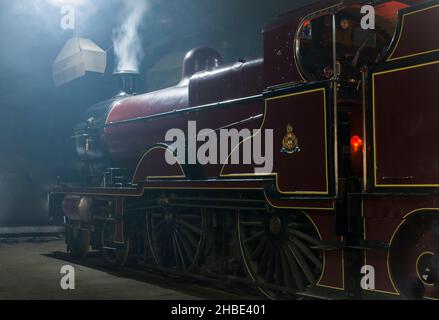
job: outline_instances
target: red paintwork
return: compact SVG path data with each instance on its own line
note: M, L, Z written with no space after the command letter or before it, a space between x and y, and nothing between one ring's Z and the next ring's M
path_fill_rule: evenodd
M363 197L363 212L365 232L364 233L364 240L370 240L381 241L391 245L391 240L399 225L405 220L404 217L408 214L407 218L414 214L421 214L427 212L435 212L439 215L439 196L386 196L372 195ZM365 250L364 254L367 264L374 266L375 270L376 284L376 290L398 294L392 284L390 271L387 266L387 250L383 249L381 250ZM420 242L409 245L420 248L429 243L427 239L427 243ZM409 261L408 250L406 264L412 264L416 261ZM439 298L439 296L434 297Z
M130 97L117 102L113 107L108 116L106 124L110 124L115 122L149 116L170 111L177 110L188 107L188 87L183 85L183 86L174 87L159 91Z
M389 20L396 20L398 16L398 11L406 8L410 6L406 4L399 1L390 1L379 5L377 5L375 9L377 16L383 17L384 19Z
M430 185L439 184L439 168L436 164L439 160L439 142L436 138L439 133L437 122L439 115L439 93L437 89L439 85L439 77L432 77L433 74L439 74L439 63L383 74L379 74L374 77L375 111L376 167L377 165L376 181L377 185Z
M143 153L155 144L165 142L166 131L173 128L182 128L185 132L189 121L197 121L199 130L206 128L215 129L250 118L262 112L262 104L242 104L235 107L233 113L229 112L230 108L207 111L194 112L173 117L168 117L151 121L142 121L113 125L111 123L145 117L190 107L195 107L213 102L260 94L262 90L261 82L262 62L258 60L243 64L239 68L235 67L225 68L196 75L193 79L185 81L179 86L151 93L136 96L124 99L115 104L110 113L106 122L105 135L105 141L110 155L116 165L134 169ZM252 76L251 81L244 81L248 76ZM254 126L258 124L247 123L246 126ZM219 86L218 83L225 84Z
M278 99L267 101L266 117L262 129L272 129L274 136L274 166L273 173L277 173L278 191L285 193L297 192L329 194L329 183L326 169L329 173L329 162L327 158L329 150L327 144L325 128L329 125L325 121L326 111L326 89L312 91L298 95L293 95ZM298 139L301 151L291 155L281 153L283 139L287 133L287 124L291 124ZM223 176L246 173L250 175L255 175L255 165L246 166L229 164L224 167ZM266 135L261 135L263 141Z
M256 60L244 63L238 63L232 66L189 76L193 71L190 64L186 68L184 81L178 86L155 92L124 99L115 104L107 118L104 139L115 166L134 168L142 155L149 147L164 140L164 129L185 127L184 123L195 118L193 114L181 121L159 120L146 124L141 122L114 126L107 126L115 122L149 116L171 111L222 101L260 94L267 87L282 83L299 81L303 80L298 69L293 49L295 33L304 16L332 5L339 1L330 0L307 6L289 13L278 18L264 30L264 61ZM227 118L227 122L220 121L224 125L244 119L234 112L222 111L214 115L209 115L207 119L197 119L203 121L203 128L220 128L213 119L218 117ZM245 112L250 117L261 112L261 105ZM200 53L204 57L214 55L209 51L204 50ZM214 175L211 169L207 169L211 171L208 176Z
M207 69L210 70L222 64L223 60L221 56L218 52L211 48L205 47L200 47L192 50L187 53L184 59L183 66L183 72L182 79L186 80L190 78L195 74Z
M168 150L163 147L154 148L143 157L138 166L134 174L133 183L138 183L146 181L152 179L156 179L160 178L162 179L169 178L180 179L185 177L185 174L181 166L177 163L173 165L169 165L164 160L167 152L170 153Z
M276 198L266 194L266 198L269 203L274 207L283 208L281 207L292 208L300 208L305 210L310 209L316 209L325 210L331 212L333 212L335 208L335 204L333 199L295 199L290 198L282 199Z
M270 87L282 84L294 82L300 82L306 80L302 76L295 58L295 49L294 40L297 32L304 18L315 12L332 6L341 2L334 0L325 0L303 7L280 16L264 29L263 33L264 39L264 83L265 87Z
M390 58L391 60L403 58L411 55L424 53L430 51L435 51L439 50L439 37L432 35L439 27L439 19L437 18L439 14L439 5L438 5L427 8L429 9L420 11L415 14L405 15L404 20L404 24L400 35L396 37L397 41L395 49Z
M325 250L323 251L325 262L325 267L322 273L322 276L318 284L320 286L329 287L335 289L343 290L345 288L344 279L344 251L340 249L336 250ZM334 227L335 223L334 216L334 211L318 210L305 210L319 231L322 241L342 241L341 237L336 235Z
M264 88L263 83L263 60L259 59L247 62L238 62L231 67L223 68L207 73L202 73L194 75L191 79L189 85L189 106L198 106L213 103L241 98L258 94L262 92Z

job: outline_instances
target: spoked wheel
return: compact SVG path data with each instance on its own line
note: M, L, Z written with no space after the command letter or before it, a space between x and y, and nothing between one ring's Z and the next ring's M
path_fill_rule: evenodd
M149 210L147 214L147 237L152 255L157 265L161 267L174 269L182 271L190 271L196 266L199 259L205 235L205 216L202 209L190 208L179 208L174 207L170 208L158 208Z
M66 237L67 249L70 255L74 258L78 259L85 258L89 251L91 239L91 232L88 230L73 226L67 224L66 229Z
M113 241L115 240L116 228L115 221L112 219L108 219L105 223L102 229L101 235L102 251L104 257L106 261L112 265L117 266L124 266L127 260L130 248L130 241L127 237L123 244L117 244Z
M238 223L238 237L244 264L251 278L259 282L286 288L291 290L275 290L263 288L258 289L267 297L273 299L284 299L294 297L293 291L303 291L307 286L315 285L322 271L322 251L311 248L320 244L319 237L312 223L305 214L297 212L278 212L274 214L269 214L265 212L256 212L238 211L237 217Z
M434 298L439 300L439 215L426 213L416 215L409 218L402 224L393 238L389 254L390 269L393 281L402 296L408 299Z

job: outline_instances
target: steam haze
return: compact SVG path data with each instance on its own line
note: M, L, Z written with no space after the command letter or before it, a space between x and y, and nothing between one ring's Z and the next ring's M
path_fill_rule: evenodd
M224 57L225 63L234 63L238 57L247 58L262 56L262 38L261 29L277 16L311 0L240 0L236 1L198 0L173 1L165 0L0 0L0 37L2 44L0 55L0 226L48 225L47 202L47 193L60 181L64 183L77 180L78 172L75 166L77 158L73 136L75 126L86 118L86 110L94 104L112 97L117 93L117 85L111 71L117 68L138 68L150 91L172 86L180 81L182 60L186 52L194 47L207 46L217 49ZM115 50L109 49L107 71L104 75L91 73L61 87L55 87L52 78L52 64L65 43L74 36L90 39L106 50L114 45ZM76 30L63 30L59 24L63 16L59 8L66 3L75 4L76 18ZM177 68L154 68L163 62ZM169 62L168 54L175 59ZM140 86L139 93L146 90ZM118 62L113 56L118 53Z
M123 22L120 28L113 29L113 41L114 51L116 58L117 70L126 70L139 71L139 68L144 55L142 45L142 38L140 35L140 29L142 26L144 17L148 7L146 1L142 0L131 0L124 3L125 7L124 12Z

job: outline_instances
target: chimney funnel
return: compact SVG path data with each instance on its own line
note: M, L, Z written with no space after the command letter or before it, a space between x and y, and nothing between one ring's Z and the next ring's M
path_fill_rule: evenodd
M119 92L118 95L134 95L136 94L138 78L141 76L138 72L131 70L119 70L113 73L113 74L117 79L119 88Z

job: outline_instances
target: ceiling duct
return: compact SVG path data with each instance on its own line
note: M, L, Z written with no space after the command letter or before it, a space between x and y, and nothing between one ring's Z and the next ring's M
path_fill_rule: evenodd
M107 61L107 53L92 41L84 38L74 37L67 41L65 45L58 55L53 64L53 78L56 86L60 86L83 76L88 72L103 73L105 72Z

